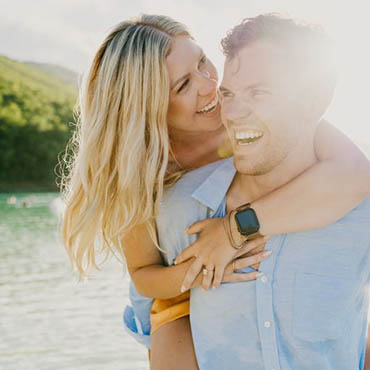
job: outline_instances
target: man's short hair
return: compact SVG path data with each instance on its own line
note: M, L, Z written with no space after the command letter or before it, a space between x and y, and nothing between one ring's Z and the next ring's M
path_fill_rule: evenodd
M222 50L227 59L233 59L238 53L242 49L257 41L266 41L281 48L290 58L290 63L299 63L300 67L313 69L319 72L324 72L331 79L336 78L336 72L333 63L333 45L330 39L320 26L301 22L288 18L276 13L269 13L250 18L246 18L228 32L221 42Z

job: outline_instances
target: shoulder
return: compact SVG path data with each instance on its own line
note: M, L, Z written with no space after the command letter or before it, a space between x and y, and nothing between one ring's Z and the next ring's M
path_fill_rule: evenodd
M233 158L226 158L228 159L221 160L188 172L182 176L182 178L172 186L165 189L163 198L163 202L167 202L175 198L188 199L191 197L195 190L200 186L217 170L223 167L228 166L233 166Z
M208 165L186 173L176 184L165 189L162 199L161 199L159 212L156 218L158 229L165 228L169 223L173 226L178 226L181 230L196 221L206 218L208 214L207 202L201 202L202 197L197 197L196 194L199 189L206 200L206 193L212 193L213 189L212 184L219 183L224 183L223 179L231 172L230 168L233 168L233 159L225 159Z
M342 221L349 221L347 222L356 221L366 220L370 221L370 196L364 199L364 200L345 216L343 217Z
M339 219L338 223L343 224L352 225L358 229L362 229L370 234L370 196L369 196L345 216L340 220Z
M362 244L369 245L370 241L370 197L367 197L365 200L339 220L331 224L324 227L300 232L297 234L320 239L323 241L327 239L334 240L338 243L343 242L349 244L354 244L358 243Z

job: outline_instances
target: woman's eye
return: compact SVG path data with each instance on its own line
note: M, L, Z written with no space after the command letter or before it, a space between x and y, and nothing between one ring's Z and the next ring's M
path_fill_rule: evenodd
M189 79L186 79L182 84L177 91L177 93L180 93L187 85L189 81Z
M206 63L207 59L207 58L204 54L200 60L199 64L202 65Z

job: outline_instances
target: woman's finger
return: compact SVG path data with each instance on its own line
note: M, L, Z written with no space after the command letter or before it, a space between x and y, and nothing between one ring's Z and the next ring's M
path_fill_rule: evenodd
M261 245L265 244L269 237L263 236L265 237L259 237L255 239L249 241L240 249L236 255L236 257L238 257L252 250Z
M213 282L213 289L214 289L218 288L220 284L221 284L225 269L225 266L216 265L215 270L215 272Z
M209 266L203 267L202 274L203 272L202 289L205 291L207 291L212 283L214 271L214 267L210 265Z
M236 259L234 264L235 270L238 270L258 263L265 259L266 259L271 255L272 251L264 251L262 252L257 254L253 256L242 258Z
M253 272L247 273L234 273L225 277L224 282L234 282L249 281L257 279L260 275L261 277L261 273L257 271Z
M189 268L186 274L181 288L181 292L184 292L191 288L192 285L194 281L202 269L203 265L203 261L199 258L196 258Z
M183 250L176 258L174 262L175 265L183 262L191 258L192 257L197 257L196 251L197 247L197 241L195 241L195 242Z
M201 232L204 228L205 224L207 223L207 219L206 219L194 223L187 228L185 229L186 233L190 235L193 234Z

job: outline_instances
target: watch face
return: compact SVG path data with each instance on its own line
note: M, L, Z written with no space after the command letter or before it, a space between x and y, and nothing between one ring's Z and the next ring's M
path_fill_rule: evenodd
M246 210L236 213L235 217L239 232L243 235L247 236L258 232L260 227L255 211L251 208L246 209Z

